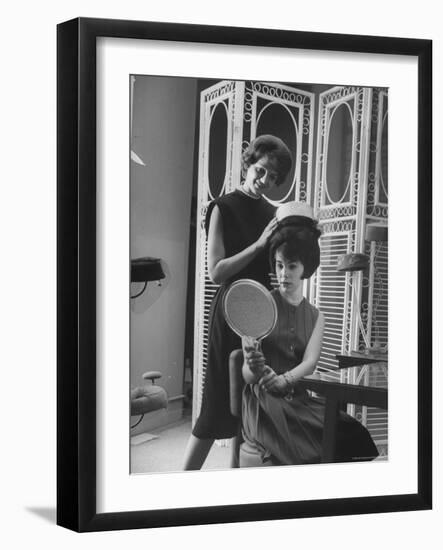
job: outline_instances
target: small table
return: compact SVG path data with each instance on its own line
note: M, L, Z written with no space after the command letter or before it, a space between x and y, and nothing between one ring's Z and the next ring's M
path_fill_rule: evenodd
M338 361L338 368L340 369L359 366L369 365L374 363L387 362L388 358L387 353L375 352L370 352L366 353L354 351L347 354L335 354Z
M366 387L371 385L370 375L371 371L371 367L379 366L385 376L381 386L386 388L388 375L387 368L388 355L386 352L376 351L358 352L360 351L351 351L350 353L344 354L335 354L338 362L338 369L361 367L359 371L352 380L348 381L354 384L362 384ZM362 420L365 426L367 421L367 405L362 410ZM355 405L352 405L349 411L351 415L355 415ZM377 387L380 387L380 383L376 383Z
M345 409L347 404L379 408L387 411L388 396L386 387L376 387L368 385L368 379L364 385L358 384L361 376L367 374L369 365L377 363L387 363L387 353L371 351L367 353L353 351L347 354L336 354L339 369L355 367L365 367L357 380L357 384L353 384L338 382L331 382L307 377L301 381L305 388L324 396L326 401L325 420L323 439L323 462L330 462L334 460L338 416L340 409ZM386 366L383 367L386 375Z
M357 379L357 384L326 381L307 377L301 381L305 388L315 392L325 397L325 413L323 439L323 462L333 462L335 457L336 436L338 416L341 409L346 409L347 404L378 408L386 410L388 401L387 388L369 386L367 382L363 385L358 384L362 375L367 374L369 365L377 363L387 363L387 354L378 352L365 353L354 351L348 354L337 354L338 369L342 369L361 366L366 368L362 370L361 376Z
M336 354L339 369L350 368L355 368L355 375L347 381L354 384L361 384L365 386L387 387L388 375L387 364L388 366L388 356L387 352L372 349L364 352L356 351L352 351L346 354ZM368 406L363 406L361 410L361 421L366 427L368 420ZM348 411L353 416L355 416L356 410L356 406L352 403ZM376 371L377 366L384 375L384 378L377 378ZM385 443L380 440L379 443Z
M325 397L325 412L323 438L323 451L322 462L333 462L335 458L337 425L339 413L345 404L349 403L387 410L388 402L387 389L337 382L326 381L315 378L306 377L298 382L306 389L313 391Z

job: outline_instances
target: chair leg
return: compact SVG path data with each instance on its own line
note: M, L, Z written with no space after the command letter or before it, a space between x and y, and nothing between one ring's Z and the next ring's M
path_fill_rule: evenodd
M240 466L239 459L240 447L242 440L241 435L239 434L231 439L231 449L230 468L239 468Z

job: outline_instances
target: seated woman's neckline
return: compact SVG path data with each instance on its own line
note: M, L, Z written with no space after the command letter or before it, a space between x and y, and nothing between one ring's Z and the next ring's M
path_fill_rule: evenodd
M283 296L279 289L278 288L278 293L283 301L289 305L295 307L301 306L300 305L305 299L305 297L302 297L297 303L289 301L288 299Z

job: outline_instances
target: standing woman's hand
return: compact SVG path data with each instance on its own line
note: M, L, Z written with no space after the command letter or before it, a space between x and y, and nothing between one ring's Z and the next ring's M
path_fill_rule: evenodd
M263 249L266 245L271 235L276 227L278 222L276 217L273 217L270 222L269 222L256 242L256 245L258 249Z

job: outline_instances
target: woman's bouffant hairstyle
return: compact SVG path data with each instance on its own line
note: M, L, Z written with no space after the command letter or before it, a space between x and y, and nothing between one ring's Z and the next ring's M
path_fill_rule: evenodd
M282 246L282 253L285 258L294 261L299 261L303 264L304 268L302 279L307 279L311 277L320 264L320 256L319 239L321 232L317 226L317 222L313 219L301 216L292 216L281 221L270 238L270 260L271 268L275 274L275 256L278 249Z
M242 167L244 176L248 168L264 156L268 156L271 160L275 161L278 174L276 185L283 184L292 167L292 156L287 146L281 139L271 135L261 135L252 141L242 155Z

